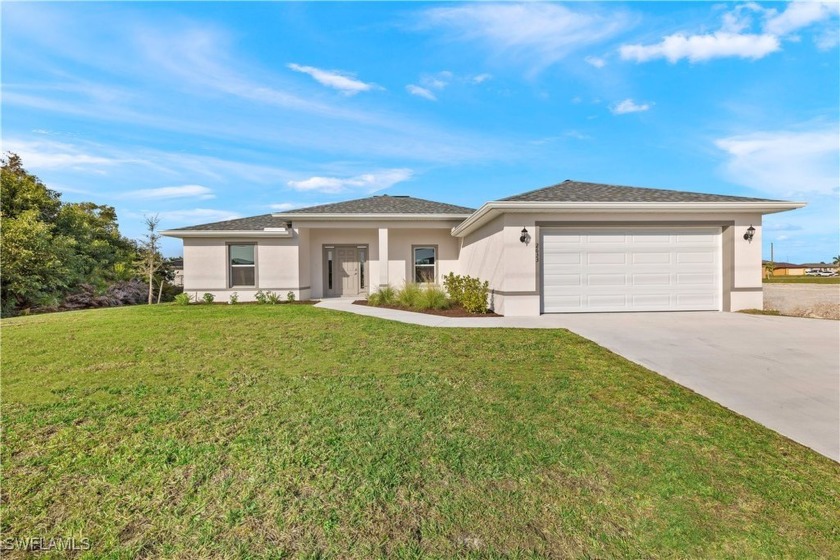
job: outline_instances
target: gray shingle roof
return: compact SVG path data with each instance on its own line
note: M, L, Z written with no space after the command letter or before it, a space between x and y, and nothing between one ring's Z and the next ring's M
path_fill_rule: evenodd
M473 213L475 209L406 196L377 195L365 198L286 211L280 214L417 214L443 214L466 215Z
M442 215L451 214L455 218L462 217L473 213L474 209L405 196L378 195L366 198L291 210L275 214L268 214L174 229L170 231L260 231L266 228L274 228L285 227L290 220L286 215L310 214L314 215L331 214L404 214L408 215L427 214Z
M270 214L256 216L243 218L173 229L170 231L244 231L257 230L261 231L265 228L272 228L285 227L289 220L286 218L276 218Z
M623 186L567 180L559 184L500 199L504 201L543 202L651 202L777 202L768 199L764 199L659 189Z

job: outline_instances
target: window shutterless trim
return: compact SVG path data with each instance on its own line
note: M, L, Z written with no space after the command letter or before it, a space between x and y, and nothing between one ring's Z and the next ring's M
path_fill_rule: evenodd
M259 288L258 265L258 243L238 242L226 242L227 278L227 285L228 289L239 288ZM233 265L231 261L231 246L253 246L253 255L254 265ZM232 270L234 266L238 268L253 268L254 272L254 285L234 285Z
M411 265L410 269L411 275L411 281L417 283L417 264L416 249L432 249L434 252L434 263L431 265L420 265L421 268L426 268L433 267L433 278L430 284L436 284L438 276L438 254L439 252L438 245L434 244L420 244L411 246Z

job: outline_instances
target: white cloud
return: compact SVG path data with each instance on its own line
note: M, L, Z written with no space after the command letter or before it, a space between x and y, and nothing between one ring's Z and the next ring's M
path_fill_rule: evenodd
M605 12L589 6L571 7L554 3L494 4L475 3L428 9L423 15L425 25L449 28L455 40L475 41L483 44L498 55L522 61L530 67L531 72L537 72L560 61L570 53L584 47L602 42L612 37L630 25L627 13L615 7Z
M636 104L632 99L628 98L610 107L610 111L614 114L618 115L623 114L648 111L652 105L647 103L640 104Z
M243 217L240 214L224 210L198 208L194 209L154 212L161 220L165 227L174 227L175 225L186 224L208 223L235 219ZM131 212L128 216L138 216L137 212ZM170 226L164 224L174 224Z
M724 173L730 181L773 195L785 197L803 193L830 194L837 192L840 180L840 165L837 160L840 155L840 123L803 130L784 130L759 132L722 138L715 141L715 145L727 154L728 159L723 168Z
M714 58L733 57L759 59L773 52L780 50L780 41L776 36L765 34L741 34L719 31L713 34L695 35L689 36L679 33L664 37L660 43L648 45L635 44L623 45L619 49L622 59L644 62L663 57L673 64L684 58L694 62L706 61Z
M448 86L453 77L452 71L442 71L435 74L428 74L421 76L420 82L425 88L442 90Z
M784 11L779 13L775 10L768 10L764 28L766 32L781 36L787 35L816 23L830 18L837 15L840 10L840 4L834 2L830 3L795 1L788 3Z
M294 71L303 73L309 75L318 82L325 86L338 90L347 95L354 95L357 93L371 90L378 87L374 84L362 82L351 75L337 71L329 71L320 69L310 66L305 66L291 63L286 66Z
M199 185L185 185L181 186L175 186L135 190L124 193L124 198L147 200L159 200L183 198L190 198L202 200L215 198L215 196L210 188Z
M280 212L302 207L306 206L306 203L294 202L286 202L282 203L278 203L270 204L269 206L272 210Z
M299 191L312 191L333 194L357 191L358 192L371 193L386 189L396 184L410 179L413 174L412 170L401 168L397 169L388 169L347 178L327 177L316 176L300 181L289 181L288 185L292 188Z
M622 45L619 50L622 59L643 62L663 58L674 64L684 58L692 62L708 61L715 58L734 57L756 60L781 50L782 40L797 42L800 37L790 34L821 22L826 22L840 13L840 3L793 1L788 3L782 13L775 9L766 9L754 2L741 3L723 14L720 29L711 33L698 34L676 33L664 37L659 43ZM838 43L836 26L823 26L822 32L815 37L815 44L822 49L832 48ZM755 25L756 14L761 17L760 31L750 31Z
M410 94L424 98L432 101L436 101L437 97L428 89L418 86L414 84L407 84L406 89Z
M104 167L111 168L127 164L135 164L146 165L150 162L124 155L109 154L103 153L101 147L93 144L83 145L73 144L48 140L36 140L4 139L2 146L2 152L10 151L19 155L27 167L33 169L71 169L77 171L84 171L102 174Z
M584 61L593 66L597 68L602 68L606 65L606 61L604 58L593 56L588 56L584 58Z
M492 75L488 73L483 73L469 77L469 81L474 84L480 84L491 79L492 79Z

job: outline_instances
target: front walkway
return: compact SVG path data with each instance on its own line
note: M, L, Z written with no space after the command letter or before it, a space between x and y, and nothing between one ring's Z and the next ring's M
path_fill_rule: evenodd
M840 321L713 312L555 314L530 317L453 318L364 306L353 305L351 300L323 300L319 307L432 327L531 328L565 328L656 372L835 460L840 461Z

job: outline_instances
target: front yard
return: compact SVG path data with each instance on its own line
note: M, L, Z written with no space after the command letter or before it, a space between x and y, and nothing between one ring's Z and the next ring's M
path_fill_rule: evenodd
M480 558L637 557L840 557L840 465L567 331L495 329L431 329L302 306L163 306L97 310L19 318L2 321L2 539L75 537L89 539L91 549L78 557L402 558L463 556Z

